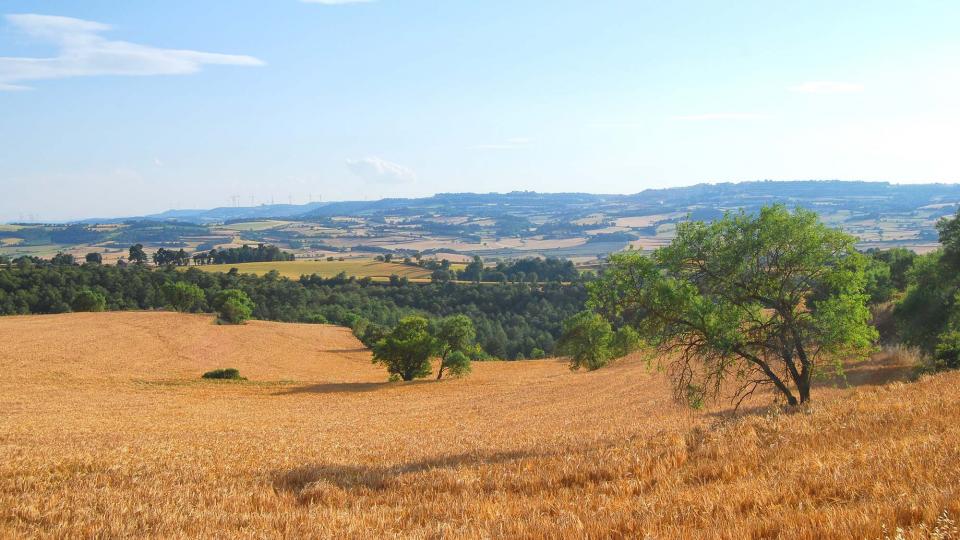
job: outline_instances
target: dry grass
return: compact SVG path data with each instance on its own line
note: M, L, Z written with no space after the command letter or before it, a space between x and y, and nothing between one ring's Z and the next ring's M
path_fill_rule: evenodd
M395 275L413 280L429 280L432 271L420 267L394 263L381 262L368 259L348 259L343 261L307 260L229 264L208 265L196 267L209 272L227 272L232 268L237 268L239 272L263 275L272 270L278 271L281 276L296 279L303 275L317 274L323 277L333 277L342 272L358 278L370 277L376 280L387 280L391 275Z
M787 415L754 403L746 416L732 421L723 407L696 413L674 406L662 378L634 359L594 373L572 373L558 360L476 363L474 376L461 380L390 385L347 331L333 327L255 322L243 327L215 326L210 318L162 313L116 313L0 318L0 411L0 537L468 537L838 538L931 537L935 526L946 532L960 512L960 372L927 378L915 383L880 384L903 375L903 365L852 365L848 377L853 389L821 387L812 409ZM235 367L252 380L245 383L200 381L199 374L215 367Z

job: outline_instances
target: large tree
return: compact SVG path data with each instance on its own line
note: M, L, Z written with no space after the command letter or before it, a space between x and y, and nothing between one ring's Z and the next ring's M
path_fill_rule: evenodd
M864 291L864 257L855 251L853 237L821 224L815 213L801 209L791 212L781 205L762 208L757 214L732 213L711 224L693 221L679 224L675 241L647 256L633 251L615 255L601 278L590 285L591 306L610 318L622 319L635 326L643 337L659 348L673 378L677 398L697 401L720 392L728 381L734 381L734 396L741 399L763 386L772 385L790 405L810 401L811 383L817 371L830 365L839 372L844 355L866 353L876 338L876 330L867 323L870 316Z

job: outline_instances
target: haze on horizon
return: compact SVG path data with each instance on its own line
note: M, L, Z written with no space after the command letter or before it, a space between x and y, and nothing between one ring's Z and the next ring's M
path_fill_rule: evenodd
M441 192L499 192L516 191L624 193L703 182L805 179L881 180L904 183L960 181L960 153L955 149L960 123L960 40L955 29L960 3L878 1L867 9L852 2L659 2L616 0L601 2L433 2L413 0L251 0L88 2L7 0L0 11L0 222L142 215L170 209L275 203L425 196Z

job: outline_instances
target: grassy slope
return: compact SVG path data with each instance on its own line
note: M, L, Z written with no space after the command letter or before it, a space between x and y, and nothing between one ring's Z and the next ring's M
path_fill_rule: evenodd
M633 359L594 373L573 373L556 360L478 363L470 379L391 385L347 331L336 327L255 322L243 327L215 326L209 317L156 313L112 313L0 318L0 342L17 344L0 350L0 535L76 536L383 537L636 537L722 537L875 538L898 524L915 533L945 510L960 516L960 372L914 382L879 386L898 366L860 365L850 370L855 389L820 388L809 414L755 414L722 423L723 408L693 413L672 404L664 380ZM214 367L238 367L250 383L200 382L199 374Z

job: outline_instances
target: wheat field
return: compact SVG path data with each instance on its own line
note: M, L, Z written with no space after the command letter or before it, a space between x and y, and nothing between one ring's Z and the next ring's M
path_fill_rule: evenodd
M889 358L850 367L850 388L830 382L817 389L813 406L800 413L780 413L762 396L733 417L726 403L695 412L672 403L666 381L637 357L593 373L573 373L559 360L476 363L472 377L457 380L391 383L347 330L338 327L254 322L241 327L217 326L210 317L156 312L5 317L0 325L0 537L439 538L945 538L955 534L960 503L960 372L904 383L905 368ZM216 367L237 367L248 382L201 381L199 374Z

